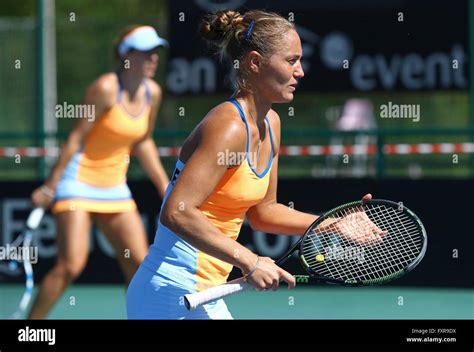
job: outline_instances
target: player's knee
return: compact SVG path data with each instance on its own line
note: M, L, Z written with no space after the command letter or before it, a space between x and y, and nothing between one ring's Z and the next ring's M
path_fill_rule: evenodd
M56 273L64 278L68 281L73 281L77 279L83 271L85 267L86 262L72 261L59 261L56 265L54 269Z

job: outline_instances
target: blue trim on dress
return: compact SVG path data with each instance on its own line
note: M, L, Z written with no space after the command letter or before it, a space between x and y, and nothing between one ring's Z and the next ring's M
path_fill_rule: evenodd
M254 174L259 178L263 178L271 167L274 154L273 139L270 124L267 117L265 119L268 125L269 129L270 138L271 144L271 149L270 158L268 163L265 169L259 174L254 168L249 158L250 133L247 121L242 107L236 99L232 98L228 100L228 101L235 105L237 108L241 117L244 122L246 127L247 137L246 155L248 164Z

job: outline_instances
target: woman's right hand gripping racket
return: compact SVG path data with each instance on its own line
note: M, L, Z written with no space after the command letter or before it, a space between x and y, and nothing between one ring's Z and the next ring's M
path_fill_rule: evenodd
M275 263L280 265L287 261L296 250L301 264L309 275L295 275L297 283L309 283L320 282L350 286L361 286L381 284L399 278L417 266L425 254L427 246L427 236L423 225L417 216L402 204L386 200L368 200L351 202L330 210L317 219L295 245ZM184 295L184 303L189 310L230 295L252 288L250 284L240 278L230 282L197 293Z

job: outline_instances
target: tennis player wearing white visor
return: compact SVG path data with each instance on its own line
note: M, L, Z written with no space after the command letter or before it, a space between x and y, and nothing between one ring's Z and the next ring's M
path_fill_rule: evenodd
M61 151L59 158L44 184L32 193L32 200L35 206L45 208L51 207L56 221L58 252L56 263L43 279L41 286L28 316L29 320L45 318L67 287L80 276L88 260L90 227L94 221L101 229L114 249L127 285L147 253L148 243L144 226L126 181L129 155L135 155L155 188L159 196L164 197L169 179L162 165L153 135L154 128L162 98L162 89L154 79L159 62L158 47L168 45L151 26L131 25L123 31L114 47L118 66L114 71L104 73L88 86L83 102L95 106L94 119L78 119Z
M118 48L118 52L121 57L123 57L132 49L140 51L147 51L163 46L168 47L168 42L164 39L159 36L154 28L150 26L140 26L128 34L120 43Z

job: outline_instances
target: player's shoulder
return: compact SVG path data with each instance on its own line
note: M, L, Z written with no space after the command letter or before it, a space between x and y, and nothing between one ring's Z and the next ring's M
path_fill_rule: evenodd
M245 126L236 107L231 102L223 102L209 111L200 124L200 134L204 137L211 137L220 138L226 140L234 140L238 144L246 141L247 135Z
M97 98L106 101L114 102L118 92L119 86L117 76L114 72L110 72L101 75L89 85L88 90L91 93Z
M228 129L237 130L241 130L245 132L245 125L236 107L230 102L226 101L216 106L208 112L208 114L204 117L203 122L204 124L219 127L219 128L227 125Z
M158 99L162 96L162 89L160 85L155 80L147 77L145 81L150 91L151 97L155 99L159 98Z
M99 91L106 93L115 92L118 90L118 85L119 87L118 81L117 74L113 72L109 72L101 75L94 81L90 85L95 88L98 92Z

